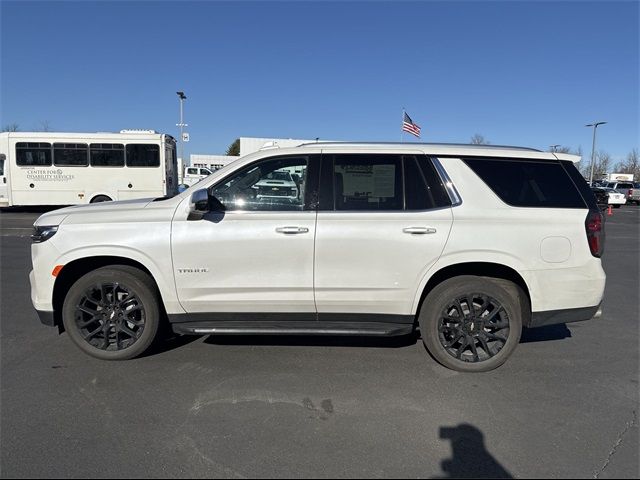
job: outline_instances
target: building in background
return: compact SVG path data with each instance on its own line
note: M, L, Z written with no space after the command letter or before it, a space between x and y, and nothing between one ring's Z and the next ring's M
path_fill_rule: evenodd
M185 168L189 166L207 168L212 171L216 170L243 156L256 152L263 148L271 148L275 147L286 148L295 147L305 143L311 143L318 140L268 138L246 137L240 137L240 156L215 155L209 154L190 154L189 165L184 166ZM181 164L180 171L184 170Z

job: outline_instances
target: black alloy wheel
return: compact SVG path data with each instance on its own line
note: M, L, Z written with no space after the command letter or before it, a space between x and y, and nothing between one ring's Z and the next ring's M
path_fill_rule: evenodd
M145 352L154 340L158 332L161 316L160 295L153 279L143 271L133 267L121 265L115 265L97 269L89 272L77 280L70 288L64 300L62 315L64 326L70 337L79 348L90 355L105 360L124 360L136 357Z
M448 303L441 313L438 323L438 334L439 340L444 349L453 357L464 362L482 362L495 356L504 346L509 336L510 324L508 314L501 304L496 299L480 293L473 293L456 299Z
M458 276L446 280L439 284L427 295L422 304L418 318L422 340L429 353L441 364L451 369L466 372L480 372L492 370L503 364L518 345L521 335L523 320L530 310L528 297L520 287L513 283L502 279L474 276Z
M117 283L105 283L90 286L86 291L76 306L75 324L86 342L96 348L107 351L122 350L130 347L138 340L144 331L146 315L144 307L137 295L128 288Z

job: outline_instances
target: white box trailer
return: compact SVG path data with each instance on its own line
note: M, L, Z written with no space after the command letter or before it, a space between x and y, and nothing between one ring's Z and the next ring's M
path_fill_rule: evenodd
M634 180L634 175L632 174L620 173L611 173L609 174L608 174L606 179L610 182L619 182L624 181L633 182Z
M5 132L0 134L0 206L67 205L170 195L177 193L178 180L177 173L176 142L172 136L149 130L123 130L119 133L64 133L42 132Z

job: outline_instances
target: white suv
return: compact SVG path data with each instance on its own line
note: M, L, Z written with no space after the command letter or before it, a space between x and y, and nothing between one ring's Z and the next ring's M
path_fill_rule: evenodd
M487 371L502 364L518 344L522 328L591 319L598 314L606 281L600 260L604 239L603 219L591 190L573 165L580 157L523 148L459 145L315 143L294 148L263 151L243 157L173 198L146 199L66 208L42 215L35 223L33 241L32 301L43 323L62 327L84 352L102 359L128 359L144 353L165 321L179 334L405 335L418 328L429 353L444 366L463 371ZM265 202L256 194L256 185L282 169L303 171L301 195Z

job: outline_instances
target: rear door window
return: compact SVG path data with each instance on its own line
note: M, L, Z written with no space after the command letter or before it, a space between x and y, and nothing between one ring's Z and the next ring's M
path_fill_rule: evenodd
M486 158L463 158L464 162L507 204L518 207L576 208L587 208L579 190L561 164L556 161L544 161L520 159Z
M403 210L403 186L401 157L397 155L373 154L363 154L353 155L334 155L333 170L333 183L335 210L340 211L356 211L365 210L384 211Z
M405 201L405 210L427 210L435 208L451 206L451 202L447 194L444 186L430 160L426 157L408 156L403 156L404 163Z

